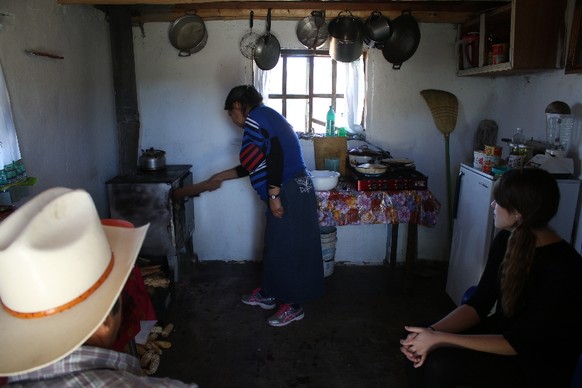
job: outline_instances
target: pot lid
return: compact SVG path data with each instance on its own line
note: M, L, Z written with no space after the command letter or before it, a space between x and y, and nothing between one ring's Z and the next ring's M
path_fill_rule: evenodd
M142 157L151 158L159 158L165 156L165 152L166 151L154 149L153 147L151 148L146 150L142 150Z

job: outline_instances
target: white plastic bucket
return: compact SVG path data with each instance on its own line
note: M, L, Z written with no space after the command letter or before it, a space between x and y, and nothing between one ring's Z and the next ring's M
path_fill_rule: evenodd
M334 227L320 227L320 233L322 249L323 266L324 272L324 277L327 277L333 274L334 268L334 262L336 247L337 236L336 235L337 229Z

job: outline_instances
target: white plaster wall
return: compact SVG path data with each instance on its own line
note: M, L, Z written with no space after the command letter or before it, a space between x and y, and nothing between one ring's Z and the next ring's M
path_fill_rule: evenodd
M429 110L420 94L423 89L442 89L454 93L459 101L459 114L456 128L450 136L451 170L453 186L460 162L471 161L473 137L479 123L483 119L496 119L500 128L498 139L510 136L517 124L526 128L537 126L541 132L536 136L543 136L544 121L543 110L550 100L561 99L576 107L580 98L576 91L580 85L579 76L565 76L562 69L523 77L456 77L456 27L448 24L421 24L421 42L416 54L397 71L384 59L379 50L370 50L368 60L368 109L366 132L368 141L390 151L396 157L408 157L414 159L419 170L429 177L429 188L443 205L436 228L419 227L419 258L447 261L447 198L444 136L436 129ZM169 162L193 164L194 180L201 180L219 170L236 165L241 132L229 120L223 109L223 102L230 88L238 84L251 82L251 63L240 54L238 44L240 38L248 29L247 21L211 21L206 23L209 34L208 44L202 51L188 58L179 58L167 38L169 23L146 23L144 37L135 29L135 51L142 125L142 146L167 149ZM202 260L248 260L260 257L264 209L246 180L226 182L223 188L195 199L196 227L194 235L196 250ZM386 225L339 227L336 260L356 263L380 262L386 257ZM299 47L295 32L296 22L273 22L273 31L284 48ZM313 163L313 148L310 142L302 141L308 167ZM404 260L406 228L401 228L398 255L399 260ZM256 21L255 32L264 29L264 21ZM548 94L548 90L555 90L554 95Z
M31 196L50 187L59 186L87 189L93 197L102 217L108 216L108 210L105 181L115 175L117 170L117 135L109 34L109 26L103 13L90 6L58 6L54 0L1 0L0 13L12 15L3 18L0 33L0 60L6 80L22 156L29 176L38 177L38 183L30 189ZM63 56L62 60L28 56L24 49L32 49Z

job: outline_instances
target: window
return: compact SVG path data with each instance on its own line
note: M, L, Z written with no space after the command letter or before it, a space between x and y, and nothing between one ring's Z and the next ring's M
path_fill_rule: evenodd
M350 115L350 98L353 93L349 93L348 80L351 74L346 70L350 64L338 63L330 57L328 51L320 50L282 50L280 59L275 68L267 72L261 73L268 78L262 80L262 92L266 104L283 114L292 125L297 132L304 132L325 133L325 121L330 105L334 107L336 114L336 126L349 126L349 121L356 122L356 127L361 125L363 118L361 113Z

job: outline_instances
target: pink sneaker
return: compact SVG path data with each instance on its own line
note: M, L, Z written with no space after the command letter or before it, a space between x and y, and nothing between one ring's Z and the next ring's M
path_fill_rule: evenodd
M248 305L257 305L264 309L274 309L276 306L276 302L275 298L271 297L264 297L261 291L261 288L256 288L248 295L244 295L240 298L242 302Z
M300 320L304 318L304 311L302 306L297 308L293 308L290 304L282 304L277 312L272 316L267 321L269 325L277 327L285 326L289 324L294 321Z

